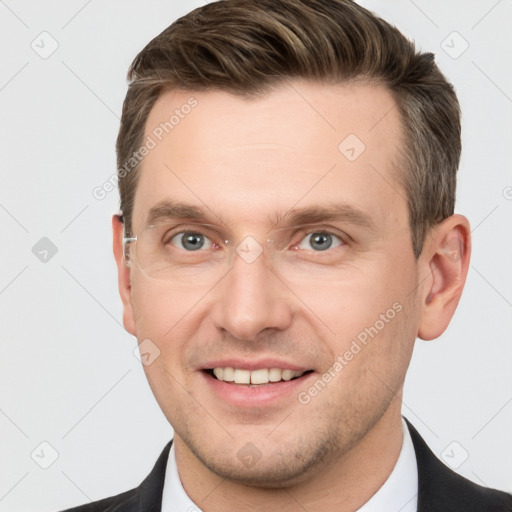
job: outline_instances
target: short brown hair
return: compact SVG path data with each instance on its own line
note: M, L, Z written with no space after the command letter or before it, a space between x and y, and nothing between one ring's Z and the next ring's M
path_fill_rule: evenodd
M128 72L129 88L124 102L120 129L117 141L117 158L121 207L126 229L129 233L139 166L126 170L126 163L142 144L146 121L153 105L162 92L173 89L196 91L218 89L241 95L264 94L271 87L290 79L299 78L328 83L342 83L350 80L361 79L384 84L393 94L401 116L404 139L402 144L398 178L407 195L414 253L419 256L428 229L454 213L456 176L461 150L459 105L453 88L434 63L434 54L417 52L413 44L396 28L350 0L221 0L196 9L173 23L154 39L137 55Z

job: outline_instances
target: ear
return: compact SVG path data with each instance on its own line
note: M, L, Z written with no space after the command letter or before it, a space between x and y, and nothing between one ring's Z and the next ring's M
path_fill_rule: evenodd
M421 339L430 340L439 337L446 329L452 318L462 293L468 271L471 248L470 222L462 215L452 215L430 230L420 257L420 268L424 268L427 277L422 284L421 293L421 315L418 335Z
M133 310L131 302L131 293L130 268L126 263L123 252L123 242L124 224L120 215L113 215L112 219L113 237L113 249L118 271L118 285L121 298L123 305L123 323L126 330L136 337L135 323Z

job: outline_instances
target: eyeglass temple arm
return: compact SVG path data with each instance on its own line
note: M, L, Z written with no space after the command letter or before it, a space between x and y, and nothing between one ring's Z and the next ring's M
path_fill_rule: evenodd
M122 239L123 249L125 248L126 244L137 241L137 237L127 237L126 234L126 225L124 222L123 214L121 213L120 213L116 215L118 219L122 224L123 222L123 234Z

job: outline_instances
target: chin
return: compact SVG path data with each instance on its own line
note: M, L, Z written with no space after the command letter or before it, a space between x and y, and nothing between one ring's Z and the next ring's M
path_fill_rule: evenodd
M237 460L230 459L223 461L216 459L212 464L208 461L202 461L213 473L222 478L242 485L260 488L272 488L277 489L290 487L301 483L307 479L312 471L312 465L305 461L290 465L281 460L277 461L269 459L264 463L260 460L254 467L250 468L241 463Z
M218 476L229 481L248 486L259 488L272 488L277 489L290 487L307 481L333 458L333 442L317 439L311 443L297 442L292 446L280 444L275 446L267 442L267 446L261 452L251 443L245 444L253 448L247 451L254 458L244 464L242 449L235 452L231 451L233 445L226 447L226 451L219 453L218 448L213 452L207 447L188 446L201 463ZM334 452L339 453L339 449L337 445Z

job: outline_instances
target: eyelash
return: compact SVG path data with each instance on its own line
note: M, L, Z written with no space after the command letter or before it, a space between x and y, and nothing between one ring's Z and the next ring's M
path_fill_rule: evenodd
M341 235L328 230L316 229L310 232L305 233L298 243L294 244L293 247L300 245L306 238L314 234L319 234L328 235L340 241L340 245L343 246L347 244ZM327 251L333 250L341 246L337 246L333 248L330 247L324 251ZM315 252L324 252L322 251L312 251Z
M328 228L316 227L307 230L307 232L302 233L301 237L298 241L291 244L291 248L295 248L305 239L309 236L318 233L329 235L337 239L342 243L333 249L329 248L324 252L329 252L340 247L347 245L348 235L340 233ZM162 237L164 244L169 244L176 236L187 234L198 234L203 236L210 240L214 245L219 246L219 244L213 240L214 237L209 236L194 226L186 227L181 226L170 231L169 231ZM320 253L324 251L316 251L309 249L313 252ZM295 239L297 233L294 233L292 239ZM193 251L184 251L188 253Z

